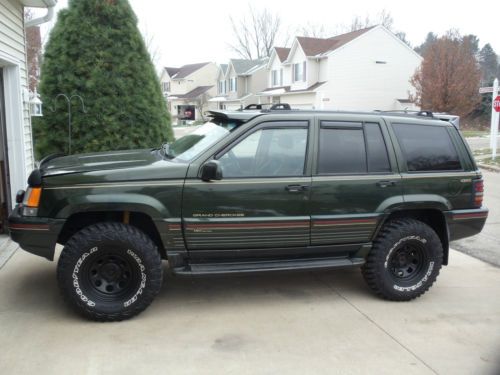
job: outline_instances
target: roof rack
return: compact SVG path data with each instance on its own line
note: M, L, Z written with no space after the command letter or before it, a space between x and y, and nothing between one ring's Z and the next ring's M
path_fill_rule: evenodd
M242 109L240 109L241 111L248 110L291 110L291 106L289 104L285 103L278 103L276 104L250 104L246 106ZM269 107L270 108L265 108L265 107Z
M434 112L427 110L415 111L417 110L388 110L386 111L378 111L376 112L386 113L401 114L417 116L421 117L425 117L438 120L450 122L453 125L458 129L459 127L459 123L460 117L456 115L452 115L447 113L441 112Z

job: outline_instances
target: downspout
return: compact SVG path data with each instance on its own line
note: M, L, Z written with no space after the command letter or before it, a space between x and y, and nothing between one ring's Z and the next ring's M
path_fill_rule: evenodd
M44 23L48 22L52 20L54 15L54 8L56 4L56 0L44 0L45 5L46 3L47 9L47 13L45 16L34 19L29 20L25 20L25 28L27 28L40 25Z

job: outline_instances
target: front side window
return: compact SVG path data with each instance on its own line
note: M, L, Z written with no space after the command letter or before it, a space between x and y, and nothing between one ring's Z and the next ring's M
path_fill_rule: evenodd
M406 161L408 172L461 170L462 168L457 151L445 126L422 125L414 124L393 124L393 128Z
M265 177L302 176L304 172L307 144L307 133L309 131L305 128L273 128L271 129L261 129L251 134L244 139L225 153L219 158L224 178L237 177Z

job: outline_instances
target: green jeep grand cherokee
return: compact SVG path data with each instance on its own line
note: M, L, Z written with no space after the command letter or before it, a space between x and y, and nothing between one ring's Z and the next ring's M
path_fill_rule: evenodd
M156 149L47 157L29 177L27 192L20 191L9 223L12 239L27 251L53 261L56 243L64 245L58 264L57 277L64 299L79 312L91 319L109 321L127 319L145 309L159 292L162 284L164 258L174 274L186 276L269 271L326 269L359 265L367 284L378 295L388 300L405 301L418 297L427 291L436 279L442 265L448 263L449 241L480 233L489 212L482 206L483 180L472 156L458 130L449 123L424 117L381 113L353 113L281 110L264 111L212 112L212 120L185 137Z

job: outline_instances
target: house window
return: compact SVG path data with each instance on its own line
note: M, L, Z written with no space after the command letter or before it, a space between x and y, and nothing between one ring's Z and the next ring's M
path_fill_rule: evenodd
M218 89L219 94L225 94L226 92L226 81L224 80L220 80L218 84Z
M170 82L162 82L162 91L165 92L170 92Z
M293 80L294 82L301 81L305 81L306 79L306 63L305 61L301 63L297 63L293 64Z
M272 70L272 86L282 86L283 84L283 69L278 69L280 70L275 69L277 70Z
M237 78L235 77L231 78L230 79L230 91L233 92L237 91Z
M277 70L272 70L272 86L278 86L279 84L279 71Z

